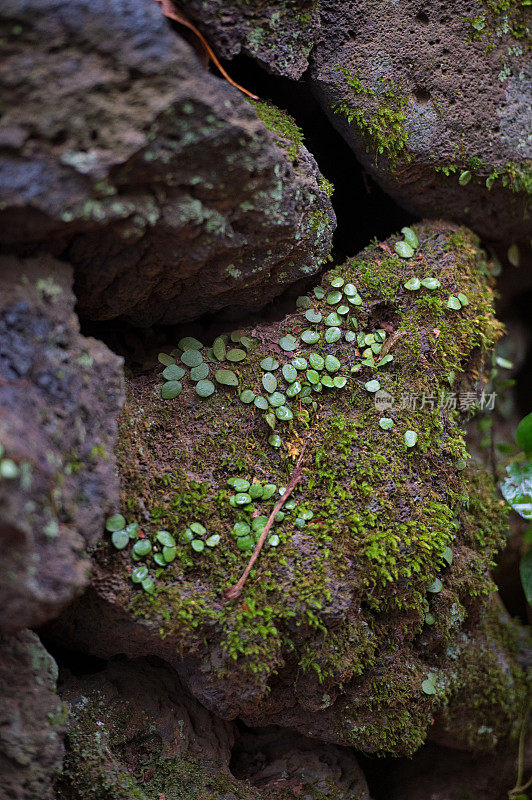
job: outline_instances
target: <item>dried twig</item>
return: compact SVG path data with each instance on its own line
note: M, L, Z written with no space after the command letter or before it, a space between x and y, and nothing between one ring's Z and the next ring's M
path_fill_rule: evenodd
M302 479L301 465L306 446L305 442L297 462L288 485L272 511L264 528L253 553L241 577L235 585L227 588L223 591L223 599L226 601L237 599L241 593L247 578L260 553L264 543L270 531L274 521L275 516L281 509L286 501L297 485Z
M407 331L400 331L393 334L389 339L385 341L379 354L379 361L375 363L377 366L384 357L395 346L399 339L407 334Z
M168 18L186 27L193 32L198 39L206 53L227 81L236 88L253 99L258 100L258 96L253 94L234 81L228 74L221 64L203 35L186 17L176 11L171 0L156 0L154 1L160 3L163 14Z

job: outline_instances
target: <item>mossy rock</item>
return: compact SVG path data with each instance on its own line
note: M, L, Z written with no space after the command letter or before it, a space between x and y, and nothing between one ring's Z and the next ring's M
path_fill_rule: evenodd
M151 800L158 797L167 800L280 800L298 800L303 782L307 800L370 800L366 782L353 753L342 748L322 744L286 731L240 737L236 726L215 717L184 691L175 672L165 665L138 659L133 661L116 660L97 673L76 678L71 676L63 683L63 695L70 705L71 721L66 738L66 753L63 767L55 782L56 800ZM237 738L239 761L236 777L229 769ZM253 766L260 766L257 789L253 784Z
M443 8L439 0L429 0L421 5L414 0L390 4L364 0L353 4L332 0L322 12L322 33L316 40L310 72L312 87L330 120L381 187L414 215L443 216L472 227L484 238L500 242L527 241L532 207L532 147L523 132L529 129L532 79L530 60L532 17L529 5L518 0L457 0Z
M319 0L261 0L255 3L248 0L232 0L228 3L223 0L188 0L186 11L208 39L219 56L229 59L241 53L253 58L268 72L295 80L301 77L307 68L315 37L319 29Z
M0 748L0 797L4 800L53 800L52 784L54 775L61 765L64 753L63 737L68 717L68 708L59 699L56 692L57 664L44 648L36 634L29 630L22 630L12 635L0 634L0 713L1 725Z
M136 519L157 548L156 532L164 528L178 539L194 520L221 538L217 545L196 553L189 542L177 543L177 558L165 569L147 560L156 591L150 595L128 577L135 566L128 548L117 554L108 542L98 548L92 590L68 611L62 624L79 644L103 655L157 653L171 662L198 700L224 717L242 716L250 725L281 724L322 739L380 753L411 754L425 741L435 711L469 684L466 650L490 639L481 622L494 587L489 574L494 554L504 539L505 515L490 476L465 465L467 454L460 413L447 398L480 397L484 362L501 330L493 315L488 263L472 233L443 222L416 226L419 245L410 259L395 254L398 235L374 244L322 278L323 300L309 292L310 306L324 318L357 289L360 297L342 316L340 340L327 344L324 323L308 323L302 306L278 323L264 324L243 333L249 349L244 362L224 364L238 375L239 389L221 386L208 399L199 398L187 376L176 400L160 399L161 370L130 379L118 455L122 485L122 511L128 522ZM261 360L272 355L282 365L275 371L280 394L289 389L280 367L311 353L337 357L347 385L310 393L310 403L287 399L292 421L274 421L281 447L272 447L265 412L238 400L242 389L263 394ZM286 486L303 447L303 480L293 494L296 504L274 528L280 546L265 545L239 599L225 603L221 592L239 579L251 553L240 551L232 528L236 521L252 523L252 513L269 514L276 498L233 508L228 477ZM520 677L512 665L506 686L496 737L508 734L520 712ZM379 357L394 356L380 367L361 366L365 347L344 339L346 331L386 333ZM438 279L440 288L413 291L403 287L413 277ZM301 331L314 327L321 337L312 347L301 342ZM449 296L466 296L460 311L447 307ZM480 686L464 695L473 705L484 690ZM219 366L204 347L211 378ZM365 387L374 379L383 391L376 396ZM407 447L405 432L417 433L417 444ZM394 421L386 431L378 423L382 416ZM435 692L425 693L424 681L435 681ZM329 292L343 292L343 300L334 304Z

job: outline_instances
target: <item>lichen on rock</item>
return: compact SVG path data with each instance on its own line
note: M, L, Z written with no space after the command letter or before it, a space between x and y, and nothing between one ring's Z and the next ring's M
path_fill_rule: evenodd
M0 634L0 713L1 725L0 748L0 795L7 800L52 800L52 783L56 772L61 766L64 751L63 737L68 717L68 709L56 694L57 667L55 662L42 645L36 634L28 630L22 630L11 636Z
M206 348L202 349L211 379L220 367L230 368L239 383L236 389L218 383L212 396L200 398L186 375L178 398L161 400L161 369L129 379L118 454L122 487L121 511L127 521L137 520L152 552L145 560L155 591L133 582L135 564L127 547L118 554L106 542L97 550L93 584L85 597L70 607L53 629L96 653L157 654L173 665L192 694L211 710L229 719L240 715L249 725L281 724L320 739L378 753L411 754L425 741L438 708L452 707L454 695L474 705L476 696L463 651L468 641L473 651L502 646L499 634L481 627L493 586L489 572L504 531L504 516L489 475L466 466L467 454L457 397L481 397L485 359L502 330L493 315L488 263L475 238L469 231L444 223L425 223L408 232L413 255L403 258L394 251L400 236L375 244L324 276L321 286L301 299L295 312L282 320L234 334L235 347L242 343L244 360L222 363ZM251 525L255 514L268 516L276 500L247 497L244 482L286 487L297 457L305 445L304 480L272 530L279 541L267 543L239 599L225 604L221 592L240 576L250 554L238 545L234 524ZM497 733L487 742L481 735L477 746L492 746L498 737L510 733L522 701L522 675L508 653L509 672L497 674L508 692ZM166 568L152 562L159 530L166 530L177 539L176 554ZM193 549L186 530L196 521L214 544ZM236 497L227 477L244 480L243 500ZM263 412L243 392L270 398ZM280 413L272 382L265 374L274 375L285 411ZM301 389L290 398L293 376L289 368L297 369ZM304 344L305 329L320 334L315 345ZM427 284L415 290L404 287L416 276ZM457 311L448 300L456 295L462 297ZM325 376L346 377L336 385ZM339 328L340 338L325 333Z
M526 241L530 224L532 181L532 150L526 134L530 127L530 53L531 17L528 5L510 0L501 3L458 0L446 9L437 1L421 5L415 0L399 3L345 2L334 0L320 6L321 23L311 64L311 81L318 99L332 122L376 181L404 207L419 215L441 216L469 225L489 241Z
M232 0L228 3L223 0L187 0L186 12L208 38L219 55L225 58L232 58L241 53L250 56L270 73L294 79L300 78L308 67L309 59L320 22L319 0L268 0L264 2L251 2L247 0Z
M117 435L117 418L123 402L122 361L101 342L80 335L72 286L72 271L68 265L46 255L30 258L0 257L0 335L3 347L0 362L0 555L3 571L0 586L0 630L10 632L42 623L52 617L87 584L90 561L88 556L100 538L105 517L119 498L114 451Z
M315 159L303 145L285 150L286 140L271 132L242 93L208 71L185 40L171 29L156 2L46 2L10 0L3 9L0 82L4 85L2 175L0 202L1 242L12 251L45 251L60 255L74 267L79 316L102 321L119 318L140 326L178 323L217 311L242 315L264 306L294 281L315 274L328 257L336 219ZM77 60L76 77L71 72L72 58ZM22 16L27 23L19 30L18 21Z

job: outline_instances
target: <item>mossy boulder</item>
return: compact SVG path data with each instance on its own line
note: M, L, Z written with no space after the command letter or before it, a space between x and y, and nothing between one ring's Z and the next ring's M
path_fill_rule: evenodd
M185 692L175 672L165 665L139 659L132 661L114 661L98 673L78 678L69 675L62 684L61 691L71 710L64 764L55 784L57 800L150 800L156 796L169 800L280 800L298 800L303 784L307 800L368 800L367 785L353 754L337 747L322 745L293 734L283 735L283 731L260 737L240 735L235 725L215 717ZM236 738L240 741L238 778L229 769ZM260 775L254 775L253 764L261 764ZM259 789L251 784L256 776ZM278 769L283 758L283 770Z
M468 746L488 746L514 731L523 695L522 676L496 626L489 623L492 557L504 538L505 516L490 476L469 466L460 408L483 402L483 367L501 328L493 316L489 265L473 234L447 223L426 223L373 245L324 276L321 285L298 300L294 313L275 323L263 324L215 342L212 349L190 340L162 359L178 362L130 379L118 453L124 521L140 523L135 541L118 554L107 541L97 549L91 590L67 610L54 633L100 655L156 653L170 662L193 694L206 706L226 718L240 716L253 725L276 723L326 741L349 744L369 752L411 754L425 741L438 708L453 708L453 697L477 710L477 722L487 710L477 703L486 689L468 660L478 654L486 670L496 671L489 707L499 716L492 736L469 735ZM303 479L283 508L239 598L226 603L223 592L241 576L262 526L303 452ZM161 399L162 373L189 372L185 362L206 364L211 396L201 397L187 374L178 380L180 394L170 401ZM501 647L509 668L500 671Z
M328 257L335 221L327 186L293 121L278 108L267 125L247 97L204 67L191 46L172 29L154 0L96 1L9 0L2 8L0 82L3 86L0 215L0 242L12 252L46 251L60 256L74 267L79 316L97 320L126 319L139 326L180 322L223 309L234 315L262 307L294 281L314 274ZM296 130L297 146L285 137Z
M10 636L0 634L0 796L4 800L53 800L52 783L55 773L61 766L64 751L63 738L68 716L67 706L61 701L56 693L57 667L55 661L44 648L36 634L27 629Z
M532 146L525 132L529 131L532 82L530 59L531 8L520 0L457 0L444 8L439 0L430 0L422 4L415 0L398 3L346 2L335 0L322 6L321 30L313 54L311 71L314 90L331 121L382 188L414 214L447 217L470 226L487 239L502 242L527 241L530 224L532 183Z
M124 398L121 359L100 342L80 334L72 286L72 271L69 266L46 255L30 258L0 257L0 504L0 561L3 569L0 584L0 631L14 632L26 626L41 624L56 615L87 584L91 552L102 534L105 518L117 503L119 492L114 451L117 438L117 420Z

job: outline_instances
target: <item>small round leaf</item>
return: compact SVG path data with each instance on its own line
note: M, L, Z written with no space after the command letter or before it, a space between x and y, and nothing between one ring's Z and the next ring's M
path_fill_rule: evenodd
M272 357L265 357L260 363L261 368L266 371L270 371L272 372L276 370L279 366L279 361Z
M279 344L282 349L287 352L293 352L297 347L297 340L292 335L288 334L279 340Z
M120 550L125 548L129 544L130 538L125 530L118 530L113 532L111 537L112 543L116 549Z
M173 399L179 396L182 390L182 385L180 381L174 380L176 381L169 381L163 384L160 391L162 399Z
M252 391L248 389L241 392L240 396L239 396L241 401L245 404L249 404L253 402L255 400L256 396L253 391Z
M196 367L202 363L203 359L202 354L196 349L187 349L182 353L181 358L182 363L189 367Z
M236 374L232 371L227 369L218 369L215 373L215 378L217 382L223 385L230 386L238 386L238 378Z
M122 530L126 527L126 521L123 515L119 514L115 514L107 518L106 522L105 527L107 531L112 532Z
M198 366L193 368L190 373L190 377L193 382L201 381L207 378L209 374L209 366L204 362Z
M394 424L393 420L390 418L383 417L379 419L379 426L384 430L388 430L392 428Z
M433 277L427 277L421 280L421 285L429 290L433 290L437 289L441 286L441 282L437 279Z
M179 381L186 374L184 369L176 364L171 364L164 369L162 374L166 381Z
M242 361L246 358L246 351L239 348L233 348L226 352L226 360L236 363Z
M418 433L412 430L407 430L404 435L404 440L407 447L414 447L418 439Z
M394 247L395 251L400 257L405 258L411 258L414 254L414 250L410 244L405 241L398 241Z
M197 394L201 397L208 397L212 395L215 391L215 386L212 381L208 380L200 380L196 385L195 389Z

